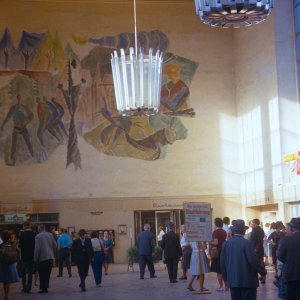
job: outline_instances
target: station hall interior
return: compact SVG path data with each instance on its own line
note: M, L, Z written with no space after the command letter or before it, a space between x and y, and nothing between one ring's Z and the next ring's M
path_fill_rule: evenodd
M212 204L212 218L227 216L231 219L244 219L246 223L256 217L264 224L279 220L285 222L300 215L300 152L299 86L300 70L300 0L275 0L273 9L264 22L237 28L214 27L204 24L196 13L194 0L136 0L136 20L139 46L160 48L163 53L162 88L169 92L180 82L186 92L180 103L173 107L162 102L160 113L148 116L143 115L123 116L116 111L111 64L111 54L122 46L128 49L134 41L133 1L97 0L26 0L20 1L2 0L0 16L0 229L20 230L24 221L30 219L33 224L43 223L48 227L66 228L71 232L83 228L88 231L109 229L114 238L114 256L117 263L126 263L126 250L134 244L145 223L149 223L155 235L160 224L164 227L172 220L178 229L185 222L183 206L185 202L202 202ZM9 111L18 101L25 107L28 118L25 123L27 133L16 130L16 118L9 116ZM49 102L61 108L59 122L55 123L41 107ZM72 91L76 106L69 105L67 93Z

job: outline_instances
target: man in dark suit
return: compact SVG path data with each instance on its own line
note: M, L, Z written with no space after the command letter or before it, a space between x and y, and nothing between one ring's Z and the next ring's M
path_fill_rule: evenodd
M80 229L78 233L79 237L78 239L74 240L72 248L72 257L77 266L80 279L80 284L79 286L84 293L86 291L85 280L88 275L89 266L94 256L94 253L91 241L87 236L87 234L85 230L84 229Z
M263 276L266 274L265 266L255 253L251 241L244 238L245 232L248 228L245 224L243 220L235 220L232 227L233 237L225 242L221 254L221 269L224 280L231 290L231 300L256 300L257 287L259 286L258 279L258 272Z
M168 271L169 279L171 283L176 283L177 281L177 275L179 258L182 256L182 249L180 244L180 240L179 236L175 233L175 227L174 225L171 221L168 226L169 230L169 232L163 236L161 246L164 252L164 256L167 266Z
M138 239L137 245L139 256L139 257L140 279L144 279L145 268L147 264L147 266L150 273L150 278L156 278L155 274L155 270L153 261L154 251L154 237L153 233L150 232L150 225L145 223L144 227L144 231L139 234Z
M281 240L278 247L277 254L278 259L284 263L283 271L284 275L285 282L287 285L287 300L299 300L300 298L300 245L300 217L296 218L292 218L290 222L286 224L291 228L292 234L286 237Z
M263 262L264 262L264 251L263 242L265 235L264 231L263 230L260 226L260 222L259 219L253 219L251 223L252 227L252 231L250 236L250 240L252 243L256 254L259 259ZM265 284L265 276L261 276L260 280L262 284Z
M33 262L35 243L35 233L32 231L30 222L26 221L23 225L24 230L20 233L19 243L19 247L21 250L21 263L24 267L22 274L18 274L22 276L22 285L23 287L22 292L29 293L31 293L32 284L33 270L34 260Z

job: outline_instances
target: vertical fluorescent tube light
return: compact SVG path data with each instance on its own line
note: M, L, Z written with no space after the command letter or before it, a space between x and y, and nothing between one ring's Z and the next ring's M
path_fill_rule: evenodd
M137 41L136 18L136 1L134 0L134 13L135 35L135 49L131 47L129 49L129 53L127 56L124 49L120 49L120 58L115 50L111 58L112 73L114 86L117 110L121 115L128 116L138 114L142 114L149 115L158 113L160 106L160 95L162 75L163 54L157 49L156 55L153 55L153 49L149 48L149 54L145 54L141 48L139 53L137 53L138 41Z

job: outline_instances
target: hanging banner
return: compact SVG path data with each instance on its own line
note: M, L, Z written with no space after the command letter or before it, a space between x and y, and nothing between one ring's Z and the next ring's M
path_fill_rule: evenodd
M185 222L187 238L189 242L200 241L210 241L212 238L212 226L211 207L211 203L184 203Z

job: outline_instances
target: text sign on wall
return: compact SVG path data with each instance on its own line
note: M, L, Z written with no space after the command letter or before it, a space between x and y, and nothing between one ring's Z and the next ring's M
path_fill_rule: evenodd
M211 218L211 207L210 203L184 203L185 221L187 238L189 242L196 241L209 241L212 239Z
M14 223L18 222L22 222L26 221L27 217L27 215L25 214L5 214L4 217L4 222L14 222Z

